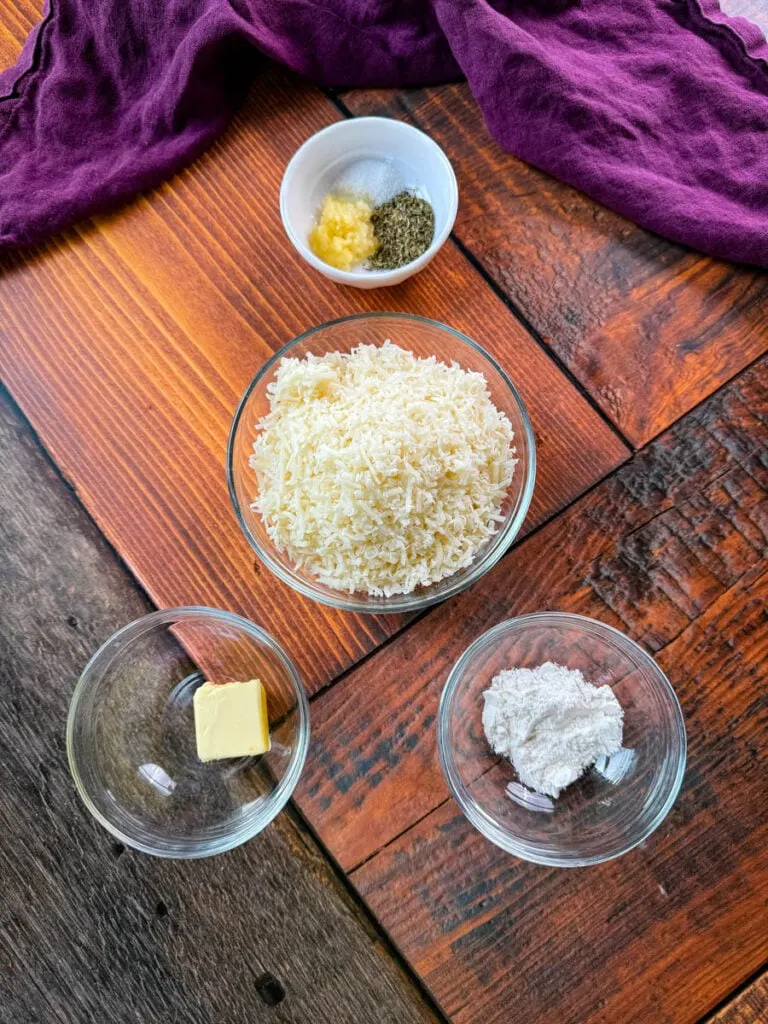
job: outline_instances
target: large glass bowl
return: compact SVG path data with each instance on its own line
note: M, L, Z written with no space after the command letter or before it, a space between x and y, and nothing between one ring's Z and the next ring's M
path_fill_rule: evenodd
M95 818L119 840L143 852L172 858L196 858L229 850L260 832L282 809L296 785L305 760L309 735L308 701L298 675L282 648L266 632L240 616L202 606L156 611L123 627L104 643L87 664L74 691L67 722L67 748L71 771L79 794ZM266 689L272 749L263 756L203 762L197 758L193 706L193 693L204 680L225 682L260 678Z
M238 522L255 552L277 577L307 597L343 610L374 613L415 611L459 593L488 571L500 558L517 535L530 505L535 479L535 442L529 417L515 386L495 360L472 340L449 327L426 318L396 313L372 313L351 316L315 327L284 346L261 369L247 389L237 409L229 437L227 463L229 491ZM257 434L256 424L270 411L267 390L283 357L304 358L309 352L319 356L333 352L347 353L361 343L380 345L387 339L421 357L436 356L441 362L457 362L462 368L484 374L494 405L511 420L518 461L501 513L503 518L498 530L479 551L470 566L429 587L419 588L410 594L385 597L346 592L326 586L309 573L298 568L273 544L258 513L250 507L258 492L257 478L248 463Z
M646 839L662 822L679 793L686 760L686 737L680 706L669 681L654 660L636 643L612 627L586 617L563 613L538 613L509 620L488 631L470 645L452 670L442 695L438 715L438 748L442 767L452 793L470 822L487 838L516 857L550 866L587 866L621 856ZM492 753L482 727L483 693L500 670L518 667L533 668L548 661L581 671L589 683L611 686L624 710L623 748L616 754L600 760L555 800L521 786L510 761Z

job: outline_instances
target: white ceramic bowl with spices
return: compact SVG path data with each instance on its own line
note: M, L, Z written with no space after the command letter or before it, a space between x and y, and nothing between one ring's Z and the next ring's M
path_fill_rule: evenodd
M686 760L686 734L680 706L669 680L653 658L629 637L605 623L574 614L547 611L504 621L475 640L458 660L443 690L438 713L438 750L442 767L452 794L471 823L488 839L516 857L544 865L567 867L589 866L621 856L645 840L664 820L680 791ZM599 760L555 799L523 787L510 761L493 753L485 735L482 721L484 694L499 671L516 668L534 669L547 661L581 671L585 680L596 686L609 685L624 710L622 749Z
M450 234L455 220L458 206L458 187L453 169L443 150L428 136L414 127L393 119L377 117L362 117L336 123L310 137L299 149L288 164L283 178L280 195L281 216L286 233L297 251L308 264L328 278L338 283L366 289L396 285L417 273L431 262ZM419 257L401 267L390 270L340 270L323 261L309 247L309 234L316 221L325 196L332 192L334 184L346 169L358 161L369 159L385 160L399 173L405 188L431 203L436 218L432 243Z

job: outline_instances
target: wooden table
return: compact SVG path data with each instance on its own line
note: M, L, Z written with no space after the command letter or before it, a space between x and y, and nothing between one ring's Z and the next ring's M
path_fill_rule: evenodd
M0 1022L48 1022L454 1021L559 1024L768 1020L768 883L765 749L768 573L768 274L708 258L657 238L503 152L490 141L466 86L324 95L273 67L264 70L227 136L185 173L113 215L82 224L38 250L1 258L0 369L7 387L0 410L0 536L5 559L0 624ZM408 310L449 322L480 341L510 370L532 415L541 459L536 494L524 535L497 567L469 591L419 618L346 616L296 598L255 561L229 509L223 467L226 436L237 399L264 358L306 326L367 308ZM437 764L434 725L438 696L452 662L472 638L504 617L546 607L581 612L620 627L656 654L680 696L689 734L689 761L680 799L658 832L626 858L587 871L554 871L517 861L481 839L450 799ZM88 654L118 626L151 607L203 602L246 614L280 637L299 666L312 698L313 741L294 805L270 829L238 851L211 861L166 864L125 850L89 819L69 781L62 738L68 697ZM437 138L455 164L462 202L454 237L427 271L396 289L363 293L334 287L297 261L280 226L277 199L282 167L303 138L341 117L374 112L409 120ZM0 65L11 63L39 12L34 0L0 0ZM768 22L765 0L732 0L727 6Z

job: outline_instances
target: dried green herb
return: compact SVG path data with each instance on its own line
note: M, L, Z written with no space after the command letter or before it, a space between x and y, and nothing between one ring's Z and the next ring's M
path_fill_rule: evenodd
M374 210L371 220L378 243L378 249L368 262L369 268L377 270L396 269L414 260L429 248L434 236L435 220L433 209L427 201L407 191L403 191Z

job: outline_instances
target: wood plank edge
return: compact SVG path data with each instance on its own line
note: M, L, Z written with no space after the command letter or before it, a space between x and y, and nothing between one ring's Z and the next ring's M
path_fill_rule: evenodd
M699 1018L698 1024L717 1024L718 1020L725 1024L729 1024L731 1019L729 1011L734 1010L738 1011L738 1005L740 1001L747 997L752 989L764 989L768 992L768 960L757 969L747 976L743 982L728 993L721 1001L716 1004L703 1017ZM754 1017L755 1024L759 1024L760 1018Z
M414 987L439 1024L451 1024L449 1019L421 977L409 963L402 951L388 934L353 882L352 872L346 873L292 798L281 813L289 815L294 826L296 834L305 847L306 856L303 860L314 859L319 869L333 877L338 896L376 944L381 947L382 953L391 961L404 983Z
M449 240L529 335L555 365L560 372L616 437L627 451L632 452L639 446L633 444L622 432L550 345L545 342L543 336L516 303L500 286L479 257L475 255L466 243L452 230L449 236ZM327 98L345 118L352 119L357 117L343 101L343 95L339 92L326 91ZM408 121L429 137L429 133L419 122L412 110L405 110Z
M291 820L302 845L306 860L314 864L317 872L332 876L337 894L372 939L392 962L405 983L410 983L419 993L437 1020L444 1024L448 1020L420 978L408 964L404 956L392 941L333 856L291 798L283 811ZM0 380L0 402L5 402L19 425L20 432L26 435L41 457L67 490L71 498L100 535L121 567L128 575L147 603L153 607L157 606L134 573L105 535L78 494L76 486L63 474L5 384ZM323 692L362 662L357 662L318 693ZM381 647L376 647L360 661L373 656ZM408 623L391 638L399 635L412 623Z
M609 479L632 459L633 453L631 449L627 449L623 458L588 485L574 495L562 506L553 510L515 540L500 558L502 562L506 559L523 544L603 483ZM440 606L441 602L427 608L416 614L379 644L346 668L332 680L322 686L309 697L310 704L323 696L391 644L401 638L405 632ZM356 870L359 865L349 870Z

